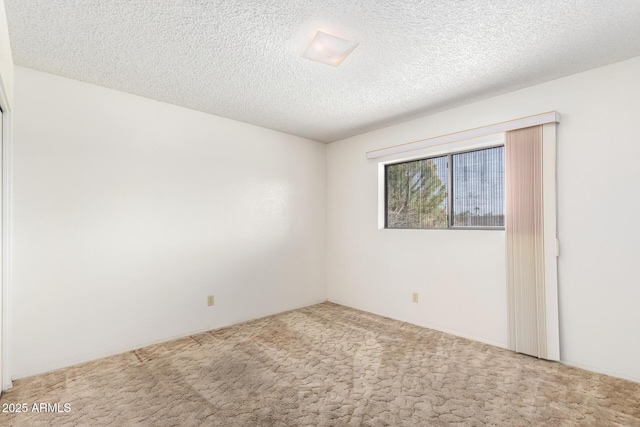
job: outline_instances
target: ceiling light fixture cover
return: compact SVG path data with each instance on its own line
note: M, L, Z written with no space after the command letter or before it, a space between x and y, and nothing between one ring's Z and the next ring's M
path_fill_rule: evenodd
M333 66L337 66L354 50L358 43L330 35L318 30L313 40L302 56L308 59Z

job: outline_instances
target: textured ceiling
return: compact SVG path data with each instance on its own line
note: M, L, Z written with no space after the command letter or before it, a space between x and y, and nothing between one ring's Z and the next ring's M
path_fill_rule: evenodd
M329 142L433 112L640 55L640 0L456 0L394 1L372 0L243 0L5 0L14 60L19 65L64 76L325 142ZM300 58L318 29L360 43L353 53L337 68Z

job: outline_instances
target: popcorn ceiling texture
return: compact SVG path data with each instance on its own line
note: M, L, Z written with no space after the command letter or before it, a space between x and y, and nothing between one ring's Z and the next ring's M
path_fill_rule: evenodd
M333 141L423 115L640 55L640 2L636 0L469 0L382 1L378 0L254 0L232 1L210 0L5 0L15 64L321 141ZM302 59L302 54L318 29L360 43L351 55L337 68Z
M16 381L13 388L0 396L0 404L28 403L27 413L0 413L0 424L17 426L350 426L640 426L640 384L593 373L527 356L330 303L329 302L145 348L53 372ZM70 413L40 413L31 411L34 402L70 404Z

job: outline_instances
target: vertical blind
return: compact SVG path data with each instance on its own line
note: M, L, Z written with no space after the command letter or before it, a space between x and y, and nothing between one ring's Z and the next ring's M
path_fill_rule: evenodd
M504 146L487 149L479 150L453 155L453 181L452 185L453 199L453 208L452 227L504 227Z
M543 156L542 126L536 126L507 132L505 142L506 170L506 250L509 340L509 348L515 351L543 358L547 358L545 303L545 279L543 219Z

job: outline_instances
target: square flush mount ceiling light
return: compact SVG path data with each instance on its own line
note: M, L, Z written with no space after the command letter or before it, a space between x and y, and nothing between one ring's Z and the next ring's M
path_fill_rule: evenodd
M333 36L318 30L313 40L302 56L308 59L330 65L337 66L354 50L358 43Z

